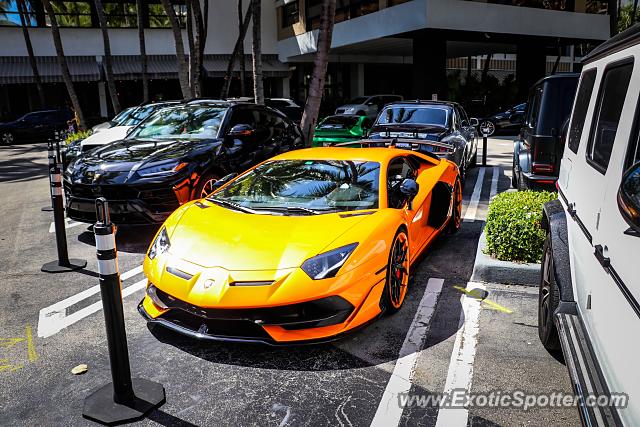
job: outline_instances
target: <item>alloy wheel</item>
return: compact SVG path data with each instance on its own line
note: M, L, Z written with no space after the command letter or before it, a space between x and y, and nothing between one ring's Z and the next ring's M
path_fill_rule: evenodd
M3 145L10 145L13 143L14 139L13 134L9 132L5 132L3 133L2 134L1 141Z
M407 291L409 276L408 241L407 235L402 231L397 236L394 242L390 259L388 288L389 292L389 301L395 309L399 309L402 304Z
M200 193L200 198L205 198L214 191L215 187L214 188L215 183L218 179L217 177L213 177L208 179L207 179L202 187L202 189Z
M482 135L487 134L485 135L490 136L494 134L496 129L494 123L490 121L485 121L481 123L480 128Z

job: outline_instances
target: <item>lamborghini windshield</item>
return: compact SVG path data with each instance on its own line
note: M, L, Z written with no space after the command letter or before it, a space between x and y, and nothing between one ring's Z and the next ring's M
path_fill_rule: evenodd
M197 106L175 106L162 109L154 113L131 133L127 138L146 139L212 139L218 137L221 124L227 109L226 107Z
M426 105L426 106L400 106L390 106L385 108L378 117L376 125L395 125L399 124L406 125L429 125L443 127L447 127L450 119L451 108L447 106Z
M209 200L229 208L238 210L265 211L295 215L312 214L378 208L380 164L376 162L325 160L279 160L265 163L236 180L226 187L210 196Z

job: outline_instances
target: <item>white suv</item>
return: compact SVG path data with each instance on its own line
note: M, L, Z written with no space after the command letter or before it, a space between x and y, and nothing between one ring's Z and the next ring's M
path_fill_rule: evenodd
M571 119L558 182L559 199L545 206L543 224L547 234L541 272L539 307L539 333L542 343L550 350L562 349L576 393L581 399L580 412L584 425L640 425L640 371L638 365L640 347L640 26L635 26L604 43L585 58ZM612 405L601 407L590 405L590 395L625 393L628 397L627 407Z
M372 96L361 96L353 99L347 104L341 106L336 109L335 114L338 115L344 114L353 115L366 116L371 118L375 118L383 106L392 102L402 101L403 97L399 95L374 95Z

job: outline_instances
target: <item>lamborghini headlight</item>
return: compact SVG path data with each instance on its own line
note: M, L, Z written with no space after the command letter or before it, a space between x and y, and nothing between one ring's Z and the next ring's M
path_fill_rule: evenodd
M163 227L150 247L148 253L148 257L152 260L157 256L167 251L170 247L170 241L165 227Z
M173 161L163 162L153 163L145 167L138 170L138 174L143 177L149 177L165 175L169 175L177 172L187 166L187 162Z
M329 251L308 259L301 265L301 268L311 279L316 280L334 277L353 251L357 248L358 243L353 243L348 245Z

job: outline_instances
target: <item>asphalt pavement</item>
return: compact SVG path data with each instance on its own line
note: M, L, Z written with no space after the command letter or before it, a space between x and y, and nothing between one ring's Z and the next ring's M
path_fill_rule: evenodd
M472 425L578 425L577 409L440 408L436 405L400 405L399 396L428 396L459 389L476 393L525 391L531 393L572 392L567 373L560 356L547 353L537 339L537 288L470 283L478 241L491 195L509 189L512 145L510 137L489 139L488 166L471 169L464 190L463 227L457 235L440 238L414 268L414 279L402 310L332 344L278 348L256 345L201 343L158 329L150 330L136 310L145 284L140 265L156 228L119 227L117 240L127 335L133 376L160 382L166 387L167 403L138 425L190 426L229 425L291 426L296 425L360 426L431 425L453 426ZM87 268L77 272L52 275L40 272L41 265L56 258L55 237L51 230L52 213L40 211L50 203L47 174L46 147L34 143L0 148L0 398L0 424L24 426L39 425L92 425L81 416L84 397L110 380L104 320L99 294L93 233L88 225L69 221L66 228L70 257L87 259ZM492 308L464 295L464 290L486 289L486 299L496 303ZM84 375L72 375L71 368L84 362L89 368Z

